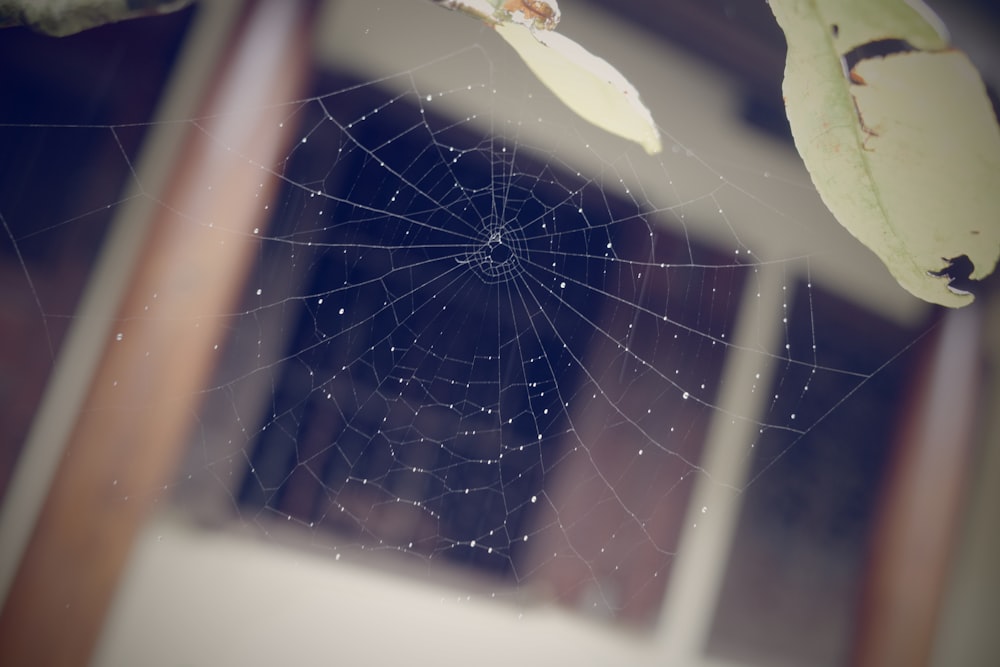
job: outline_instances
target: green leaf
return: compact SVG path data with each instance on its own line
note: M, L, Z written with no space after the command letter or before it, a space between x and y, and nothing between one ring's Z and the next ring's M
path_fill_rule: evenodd
M554 31L561 15L556 0L434 0L441 6L469 14L487 23L513 48L541 82L567 106L584 119L607 131L637 143L653 155L662 150L661 136L649 110L641 101L637 90L615 67L570 39Z
M0 0L0 28L22 25L52 36L66 36L109 23L156 14L163 14L178 10L190 4L192 0Z
M825 204L841 224L880 257L896 280L909 292L929 302L955 307L969 304L973 297L950 280L971 260L973 281L993 272L1000 254L1000 130L979 74L964 54L950 47L936 18L919 0L770 0L771 9L785 34L788 47L784 83L786 110L797 148Z

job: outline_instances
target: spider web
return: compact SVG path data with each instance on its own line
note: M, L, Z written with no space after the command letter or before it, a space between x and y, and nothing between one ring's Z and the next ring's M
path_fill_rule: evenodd
M831 257L821 225L791 212L808 188L804 175L776 179L749 158L715 155L666 135L665 153L652 157L587 127L522 76L500 74L505 57L478 43L394 74L358 81L333 72L318 78L315 96L274 109L278 124L297 127L296 141L277 164L254 164L263 177L279 176L283 190L267 207L271 222L255 232L259 258L235 312L220 313L230 332L216 376L205 390L187 461L172 494L197 512L273 535L291 534L335 557L388 553L425 568L454 567L483 572L513 590L539 584L569 603L648 624L660 608L672 564L694 516L713 518L703 487L746 498L749 515L782 505L788 530L789 498L801 499L801 522L828 521L861 540L902 375L893 363L920 332L870 312L871 294L849 298L827 268L857 261ZM130 172L138 162L128 137L144 128L121 124L77 126L45 124L58 143L47 165L78 138L112 140ZM41 235L68 237L86 224L96 206L54 216L32 232L8 225L14 249L26 253ZM746 471L731 477L708 468L706 451L723 450ZM828 497L851 497L847 507L811 500L807 481L831 485ZM855 451L862 462L834 481L844 462L830 451ZM206 129L209 119L184 119L170 124ZM107 197L106 209L122 209L129 198ZM52 327L65 318L38 303ZM213 221L180 217L177 224L209 226Z
M766 204L672 138L666 156L651 158L617 144L607 155L589 143L593 133L562 111L538 116L531 88L513 102L488 78L492 56L475 47L385 79L357 84L326 82L285 120L303 129L294 148L276 170L287 184L270 229L260 232L261 262L248 287L246 308L233 325L239 354L215 387L194 450L193 470L223 484L239 518L267 533L291 523L332 554L391 551L423 565L441 561L492 573L519 587L538 582L553 585L561 599L644 623L656 616L698 480L739 492L751 477L765 474L862 386L877 391L876 372L907 346L913 335L887 334L863 353L837 342L837 305L810 284L810 255L763 257L743 242L737 210L771 211ZM745 478L713 478L701 461L716 421L738 434L723 444L750 470ZM727 360L740 354L753 375L724 378ZM867 420L867 444L885 437L885 420ZM762 289L781 291L772 313L760 304ZM724 381L741 387L744 397L723 399ZM785 218L786 234L804 234L800 221ZM479 61L466 79L449 71ZM566 156L586 153L587 172ZM420 81L447 81L448 88L426 88Z

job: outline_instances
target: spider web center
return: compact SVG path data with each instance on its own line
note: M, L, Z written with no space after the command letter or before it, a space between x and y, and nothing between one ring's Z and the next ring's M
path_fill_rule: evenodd
M476 242L462 262L473 266L484 281L491 284L509 280L521 274L523 270L522 262L527 259L527 248L525 240L516 225L509 222L492 219L482 229Z

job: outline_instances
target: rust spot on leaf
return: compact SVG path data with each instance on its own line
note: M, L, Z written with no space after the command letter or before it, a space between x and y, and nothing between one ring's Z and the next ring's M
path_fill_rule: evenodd
M540 27L549 30L554 29L558 21L558 13L548 3L543 0L508 0L503 4L503 9L511 13L521 12L526 16L541 24Z

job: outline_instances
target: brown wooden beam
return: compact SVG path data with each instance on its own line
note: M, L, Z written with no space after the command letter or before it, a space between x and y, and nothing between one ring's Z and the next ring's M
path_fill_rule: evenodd
M88 663L136 533L174 476L191 422L218 353L213 346L225 338L225 313L233 311L258 247L253 230L266 224L265 204L280 180L261 165L276 165L289 148L291 124L280 125L269 105L302 97L309 67L308 3L279 0L262 0L252 5L222 64L200 117L205 120L189 126L182 155L157 208L117 318L121 339L111 335L0 616L0 665L80 665Z
M963 309L946 311L920 364L903 409L903 417L872 538L872 546L859 617L853 664L859 667L880 667L891 665L914 667L928 664L965 499L972 451L982 365L982 316L978 302Z

